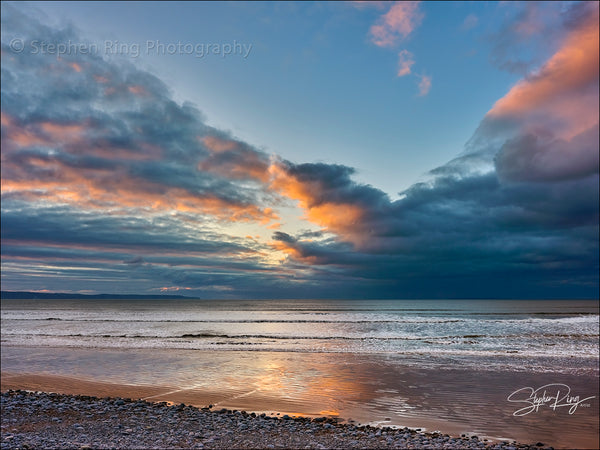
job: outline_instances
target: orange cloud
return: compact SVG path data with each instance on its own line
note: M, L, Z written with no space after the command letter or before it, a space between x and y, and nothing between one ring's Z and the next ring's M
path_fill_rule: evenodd
M76 137L77 137L83 133L85 129L84 125L78 124L64 124L52 122L43 122L40 126L44 133L48 135L52 141L59 142L63 142L71 140Z
M269 163L265 155L253 149L249 146L241 142L222 138L214 136L206 136L200 139L200 140L211 153L209 157L198 164L198 170L218 174L226 178L243 180L244 179L253 179L263 183L267 183L269 179Z
M313 256L307 256L303 254L300 250L296 248L291 244L286 242L280 241L272 241L268 243L272 248L285 254L298 261L302 261L308 264L316 264L318 261L317 257Z
M89 123L61 123L48 121L40 123L34 123L24 126L16 125L15 120L6 113L2 112L2 121L3 131L2 140L4 153L33 146L59 147L68 153L92 155L104 158L113 159L142 160L159 159L164 152L159 146L146 142L136 142L133 148L116 147L103 138L98 138L92 142L86 138L86 132L91 130ZM94 130L97 135L98 130Z
M23 126L18 125L13 118L3 112L2 115L2 126L4 127L2 135L3 147L9 151L32 146L50 146L63 145L70 142L74 142L79 140L85 129L85 125L72 123L68 124L49 122L45 122Z
M219 153L222 152L234 150L238 147L238 143L236 141L223 139L215 136L206 136L200 139L202 142L210 151Z
M142 208L159 211L177 211L211 215L221 220L235 222L258 222L265 223L279 219L272 209L250 204L237 204L208 194L200 195L179 187L166 186L146 180L129 176L113 169L93 168L73 168L57 159L30 156L23 157L19 164L4 159L1 193L17 195L21 198L35 201L40 200L71 204L80 208L113 210L117 208ZM31 176L31 170L34 166L44 171L36 178Z
M323 200L322 188L318 182L305 182L292 175L281 164L275 163L270 166L271 179L270 188L293 200L298 200L300 206L305 212L305 219L347 238L352 238L358 225L364 217L365 211L358 205L350 203Z
M166 211L179 211L210 215L224 221L269 223L280 219L272 209L242 202L230 201L211 193L196 193L180 187L171 186L129 175L125 165L117 170L119 160L159 159L163 152L159 146L146 142L134 142L133 148L113 147L109 140L98 138L91 140L88 136L102 134L102 130L95 129L85 121L81 123L62 123L49 121L20 125L14 118L3 112L1 117L2 123L2 194L10 194L25 199L50 201L75 205L81 208L101 209L138 208ZM220 153L203 168L237 180L251 178L266 182L268 178L268 163L263 155L246 146L241 145L232 152ZM105 165L76 165L66 156L67 152L73 155L85 154L103 158L112 163ZM30 146L42 146L55 148L58 153L30 153L20 151ZM224 148L224 144L213 139L213 147Z
M372 37L372 42L376 45L382 47L386 47L394 45L399 38L404 40L419 25L423 17L422 13L419 10L419 1L400 1L394 3L386 14L379 19L378 23L372 26L370 30Z
M2 126L9 126L13 124L13 121L11 117L7 114L3 112L1 112L0 115L0 122Z
M128 91L133 94L135 95L142 96L148 95L148 93L144 88L144 87L138 85L134 85L132 86L128 86Z
M108 83L109 79L103 76L98 75L94 75L94 78L96 82L104 84L104 83Z
M570 139L598 123L598 105L599 51L598 2L592 6L593 11L581 25L570 33L561 47L537 72L518 82L504 97L497 101L486 116L492 119L500 119L507 118L524 124L532 131L549 124L555 138Z

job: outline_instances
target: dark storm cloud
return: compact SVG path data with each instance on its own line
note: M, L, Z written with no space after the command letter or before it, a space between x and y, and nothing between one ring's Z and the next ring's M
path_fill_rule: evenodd
M11 5L3 5L2 124L2 177L6 187L2 192L28 191L31 197L35 191L70 189L70 202L79 207L99 204L129 207L133 205L201 211L225 220L266 220L270 218L259 203L267 194L262 183L267 175L269 156L241 142L242 148L216 156L202 142L214 135L227 136L205 125L202 115L193 105L174 103L166 85L156 77L123 61L109 61L94 53L56 54L40 51L40 43L51 45L70 43L93 45L79 39L76 31L71 28L55 30L27 17ZM16 51L9 45L14 37L23 41L23 51ZM257 179L254 186L241 188L237 180ZM244 169L251 175L244 176Z
M331 182L324 178L340 172L339 167L332 167L330 172L321 167L302 179L311 185L308 189L293 188L318 199L305 201L310 215L310 205L332 205L334 211L339 207L358 207L363 213L356 223L329 222L326 229L342 237L341 241L329 239L315 240L302 236L295 237L279 232L274 234L275 247L287 253L292 260L309 266L336 267L343 270L326 273L327 280L361 285L361 292L369 292L371 296L403 297L443 296L447 297L564 296L571 290L575 295L593 297L598 290L598 175L546 182L520 182L503 180L493 171L481 173L453 169L455 161L448 167L435 171L438 175L428 182L414 185L403 193L402 199L391 202L385 194L367 186L361 186L345 177L334 179L341 192L329 195Z
M34 209L21 208L12 210L4 209L2 215L2 241L19 241L43 244L62 244L75 247L83 245L99 249L124 248L136 249L151 252L163 252L167 251L200 253L249 252L249 248L230 242L225 242L222 236L212 235L206 232L202 233L202 238L190 235L190 230L186 230L178 221L166 218L149 220L142 217L126 217L93 215L73 212L65 208L42 208Z
M23 289L83 289L129 293L186 287L192 295L219 297L388 297L598 297L598 72L591 30L597 30L597 15L576 14L580 7L573 7L562 35L563 46L538 72L523 79L495 104L458 157L430 172L427 180L409 187L396 201L375 187L355 182L355 169L340 164L298 163L281 160L206 124L201 112L192 105L174 103L168 88L160 79L127 63L104 59L98 55L32 55L31 44L35 39L56 43L79 40L73 27L55 29L24 15L11 5L2 5L2 233L3 287ZM307 220L321 228L291 234L276 230L269 245L227 234L225 226L245 221L264 225L279 218L273 209L286 203L281 197L297 201ZM537 23L533 7L514 30L525 33ZM15 36L23 39L28 50L17 54L6 44ZM582 52L590 58L576 58Z
M496 156L495 163L499 176L516 181L558 181L564 179L575 179L598 173L599 158L598 143L599 128L597 124L568 141L561 139L555 139L549 142L545 142L533 134L524 135L506 142Z
M2 230L3 285L37 289L40 282L54 289L126 290L130 292L144 292L178 280L189 281L198 293L210 295L235 289L265 293L272 268L256 255L270 249L252 240L217 232L219 222L267 221L277 217L261 202L273 196L265 185L269 156L245 143L233 140L228 134L207 126L200 111L192 105L173 102L168 87L153 75L126 62L106 59L97 54L57 54L39 52L39 45L57 45L72 42L92 48L90 42L82 41L73 27L54 28L20 12L14 5L2 4ZM218 154L214 152L216 139L238 143ZM14 37L22 40L24 52L15 52L9 44ZM274 277L286 276L280 270Z

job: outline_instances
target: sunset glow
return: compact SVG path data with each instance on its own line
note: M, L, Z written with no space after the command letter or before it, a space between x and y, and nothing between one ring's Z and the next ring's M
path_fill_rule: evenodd
M38 4L21 7L2 2L2 290L46 292L169 293L215 298L377 298L598 297L599 46L597 2L454 3L420 2L376 2L244 4L234 12L224 3L187 5L167 15L180 29L165 27L152 36L145 33L163 20L161 4ZM109 20L121 7L136 10L138 24L107 45L121 19ZM261 27L241 20L244 11L265 21Z

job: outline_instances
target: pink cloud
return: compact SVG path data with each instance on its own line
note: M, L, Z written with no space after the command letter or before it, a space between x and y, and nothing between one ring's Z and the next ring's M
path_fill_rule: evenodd
M420 81L418 85L419 91L419 96L424 96L428 94L431 88L432 79L431 76L423 75L419 75L420 79Z
M403 39L410 35L423 19L423 15L419 9L419 2L403 1L393 3L388 12L380 18L376 24L371 27L372 42L378 46L383 47L393 46L399 38Z
M588 129L598 123L599 38L598 23L598 3L591 5L592 11L566 38L559 50L537 71L518 82L504 97L497 101L485 117L492 120L508 120L518 124L527 132L536 132L542 129L549 130L555 137L568 140Z
M477 138L492 139L501 139L502 145L494 160L496 169L502 178L523 181L550 181L581 178L598 172L599 78L599 3L584 3L585 12L570 24L570 29L557 51L537 70L516 83L505 96L498 100L487 114L478 131Z
M406 50L403 50L399 53L398 70L397 76L400 77L410 74L412 65L416 62L413 59L413 54Z
M134 86L128 86L128 91L135 95L140 95L140 96L148 94L144 87L142 86L136 85L132 85Z

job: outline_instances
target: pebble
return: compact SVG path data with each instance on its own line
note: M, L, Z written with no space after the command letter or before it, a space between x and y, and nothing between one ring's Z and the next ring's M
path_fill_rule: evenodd
M77 448L81 449L98 448L183 448L228 449L232 448L253 449L265 448L316 449L360 448L371 449L421 448L514 450L519 449L542 449L544 444L527 445L515 443L483 441L475 436L464 439L436 433L425 433L403 428L357 426L351 423L341 424L330 418L295 418L285 414L279 417L223 409L216 411L184 405L169 406L163 402L155 403L125 399L101 399L93 397L10 390L1 394L2 418L2 449L33 448Z

